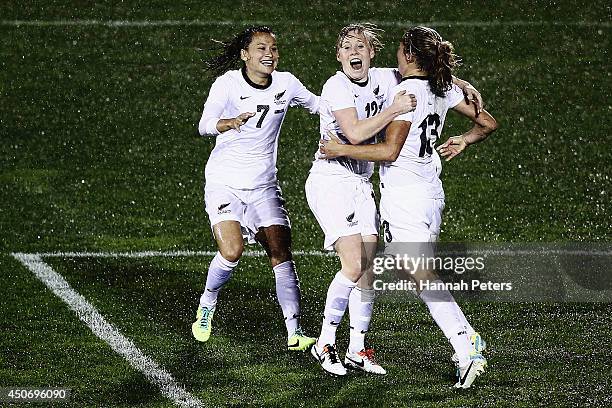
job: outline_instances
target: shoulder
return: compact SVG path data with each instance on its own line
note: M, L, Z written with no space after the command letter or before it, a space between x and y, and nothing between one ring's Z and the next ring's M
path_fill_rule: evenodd
M379 80L394 81L397 83L401 80L401 76L396 68L387 68L372 67L370 70L371 75L374 76Z
M404 90L411 93L419 93L426 92L428 87L428 81L421 79L405 79L395 86L393 90L401 91L399 90Z
M331 89L335 90L336 89L349 88L351 83L350 82L344 73L340 72L336 72L336 74L329 78L325 83L322 89Z
M296 76L291 73L287 71L274 71L272 74L273 80L288 83L301 83L301 82Z
M455 106L464 100L464 96L463 92L457 85L453 84L452 84L450 90L446 91L445 96L445 98L448 102L448 106L451 108Z

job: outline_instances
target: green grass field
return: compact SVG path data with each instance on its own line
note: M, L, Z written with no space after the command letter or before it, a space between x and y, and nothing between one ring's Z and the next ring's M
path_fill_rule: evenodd
M352 21L380 21L387 47L374 59L377 66L394 66L396 41L408 23L429 23L454 44L465 63L457 75L472 82L483 94L487 108L502 126L490 139L444 166L446 205L441 239L448 242L517 243L595 243L606 246L612 242L611 202L612 190L610 33L611 9L608 3L501 1L481 5L447 1L442 4L370 1L328 5L320 1L301 3L148 2L145 8L130 2L91 5L81 1L24 3L10 0L3 3L0 26L0 226L0 387L63 387L73 390L69 407L173 407L173 400L97 335L11 253L174 251L215 251L203 203L203 172L215 139L197 137L197 125L212 79L204 74L201 60L211 38L226 39L252 21L269 23L277 31L281 57L280 70L291 71L316 93L338 67L333 49L338 29ZM376 305L369 339L389 374L382 378L355 374L343 379L328 378L310 356L284 351L285 333L274 292L273 275L264 257L245 257L220 297L213 336L207 344L195 343L190 328L211 256L123 258L54 256L42 259L111 324L204 406L402 407L407 406L611 406L612 306L608 303L462 303L464 310L489 343L489 369L468 392L452 391L451 349L422 304L383 297ZM306 203L303 187L318 140L318 118L293 109L286 117L279 146L279 177L293 225L294 251L317 251L324 238ZM332 257L296 256L303 291L304 325L310 334L318 331L328 283L340 264ZM442 139L462 132L470 125L450 113ZM345 321L338 330L340 350L347 346L348 330Z

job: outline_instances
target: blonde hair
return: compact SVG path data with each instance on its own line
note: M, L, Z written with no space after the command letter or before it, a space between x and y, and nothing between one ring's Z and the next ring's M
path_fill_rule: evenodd
M383 32L383 30L376 27L376 25L368 23L353 23L355 24L350 24L342 28L339 33L336 44L336 52L338 52L342 43L347 37L351 36L350 33L354 31L358 34L362 34L366 39L370 48L377 52L384 46L379 37Z

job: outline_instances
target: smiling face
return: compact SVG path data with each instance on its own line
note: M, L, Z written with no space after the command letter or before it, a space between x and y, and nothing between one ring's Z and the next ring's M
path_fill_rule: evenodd
M247 74L257 77L269 77L276 68L279 60L279 55L275 37L273 34L259 32L254 34L251 41L246 50L241 50L241 58L245 63Z
M347 33L340 42L337 54L337 59L342 65L343 72L350 78L355 81L363 81L367 79L371 60L375 54L364 34L354 30Z

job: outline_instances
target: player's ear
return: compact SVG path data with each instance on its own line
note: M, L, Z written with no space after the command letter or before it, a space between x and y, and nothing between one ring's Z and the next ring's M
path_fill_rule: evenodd
M241 60L246 61L244 62L248 61L249 57L248 52L247 50L241 49L240 54Z
M337 53L336 56L337 61L340 62L341 62L340 56L338 51Z
M372 48L370 48L370 58L373 59L375 55L375 50Z

